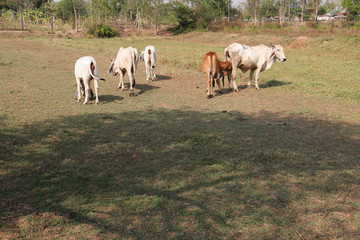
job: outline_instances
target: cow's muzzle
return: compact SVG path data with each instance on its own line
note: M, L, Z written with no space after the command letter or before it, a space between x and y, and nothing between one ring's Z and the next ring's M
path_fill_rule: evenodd
M284 62L286 61L286 58L282 58L281 61Z

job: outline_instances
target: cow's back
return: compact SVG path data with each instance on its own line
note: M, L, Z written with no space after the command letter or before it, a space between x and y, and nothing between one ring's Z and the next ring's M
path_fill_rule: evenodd
M127 47L129 48L120 48L117 56L116 61L118 65L118 67L122 70L126 70L129 68L131 68L133 62L132 55L134 55L131 47Z
M90 65L92 62L92 58L88 56L86 56L78 59L75 64L75 75L80 78L89 78L90 74L89 72L90 66Z
M220 74L220 63L218 59L217 54L214 52L209 52L207 53L206 53L202 61L202 69L205 73L209 74L209 73L214 76L216 76L219 72Z

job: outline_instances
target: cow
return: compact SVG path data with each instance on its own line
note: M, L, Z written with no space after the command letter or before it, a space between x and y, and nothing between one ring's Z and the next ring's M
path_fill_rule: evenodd
M222 83L224 88L224 77L227 76L228 80L228 86L230 90L231 88L230 84L231 82L230 78L232 71L232 63L230 61L226 61L224 62L219 60L220 64L220 77L222 77Z
M249 78L248 87L250 87L254 72L255 72L255 88L259 90L258 81L260 72L270 69L273 63L277 61L287 61L282 46L278 45L274 45L270 44L271 48L264 45L260 45L251 47L250 46L234 43L224 49L225 57L226 61L229 57L233 67L231 76L233 83L234 90L238 91L235 79L236 78L236 74L238 67L244 74L250 69L250 74Z
M146 74L146 81L149 82L152 80L153 82L156 78L156 60L157 56L156 54L155 47L153 46L147 46L144 51L140 54L140 61L144 61L145 62Z
M125 73L127 73L129 77L130 83L130 96L134 96L135 81L135 77L138 60L139 59L138 52L135 48L130 47L126 48L120 47L116 59L112 59L111 62L110 66L108 70L108 74L110 75L111 73L115 76L119 74L120 75L120 79L119 83L118 88L121 88L121 91L124 91L124 77Z
M215 78L217 84L219 88L220 93L221 93L220 82L220 71L221 71L220 67L220 63L218 59L217 54L214 52L209 52L207 53L206 53L202 61L202 69L205 73L207 77L207 98L209 99L213 97L213 89Z
M75 64L75 72L74 70L75 75L77 88L77 93L76 91L75 96L77 96L79 103L81 99L82 94L85 97L84 104L87 104L89 97L90 91L92 92L90 88L90 82L93 78L94 80L94 85L96 100L95 104L99 104L98 93L98 80L106 80L102 78L99 78L98 68L96 62L93 57L89 56L85 56L78 59Z

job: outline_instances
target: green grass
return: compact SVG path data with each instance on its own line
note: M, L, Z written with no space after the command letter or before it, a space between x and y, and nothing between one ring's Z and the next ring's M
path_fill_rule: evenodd
M219 33L193 33L185 36L105 39L60 39L39 37L10 39L6 37L0 39L0 72L3 83L0 121L1 207L1 238L52 239L259 239L355 239L359 236L360 202L359 193L360 119L359 98L358 37L340 35L311 37L304 47L297 47L298 38L291 35L251 34L230 36ZM222 59L223 48L232 42L242 42L251 45L275 40L283 45L288 61L284 63L274 63L273 68L260 74L261 90L243 89L238 93L216 94L212 100L206 99L204 74L199 71L199 64L205 52L215 50ZM118 78L105 75L108 65L120 46L132 46L141 49L151 44L157 48L159 80L146 85L143 62L138 63L136 97L130 98L128 91L122 92L116 90ZM95 56L101 75L108 79L100 84L100 104L96 106L92 100L86 105L76 103L73 69L76 59L85 55ZM246 84L247 76L239 73L237 80L240 85Z

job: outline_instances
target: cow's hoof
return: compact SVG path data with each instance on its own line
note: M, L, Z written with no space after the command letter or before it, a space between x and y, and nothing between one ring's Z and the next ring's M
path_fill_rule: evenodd
M98 101L94 103L96 104L94 105L98 105L99 103L99 101Z
M213 95L209 94L211 95L207 95L208 100L209 99L213 97Z
M135 96L136 95L132 92L128 95L131 97Z
M261 89L257 86L256 85L255 89L259 90Z
M234 89L235 92L239 92L239 90L238 89Z

